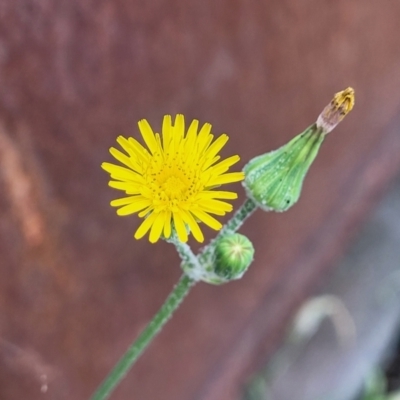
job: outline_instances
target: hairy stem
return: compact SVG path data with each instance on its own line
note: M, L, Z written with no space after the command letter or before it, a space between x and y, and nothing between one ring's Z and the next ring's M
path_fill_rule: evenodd
M102 400L107 399L115 388L126 375L130 369L149 344L154 338L179 306L184 298L188 293L195 282L187 276L183 275L178 282L160 309L151 321L129 348L117 364L99 387L90 400Z

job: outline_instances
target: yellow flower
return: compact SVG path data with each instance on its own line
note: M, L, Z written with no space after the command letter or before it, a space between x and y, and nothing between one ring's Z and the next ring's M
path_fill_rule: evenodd
M232 205L222 200L238 198L235 192L212 190L220 185L243 180L244 176L243 172L227 173L228 169L239 160L239 156L232 156L222 161L217 155L228 140L228 136L224 133L212 143L214 137L211 133L211 124L205 123L198 132L199 121L193 120L185 136L184 115L177 114L174 126L170 114L164 117L162 128L162 135L155 134L146 119L139 121L139 128L147 149L133 138L118 137L117 141L126 153L110 147L110 152L124 167L104 162L101 167L109 173L112 180L108 183L111 187L124 191L128 196L112 201L111 206L118 207L117 214L123 216L135 213L144 220L135 233L135 238L140 239L150 230L149 241L154 243L162 236L170 238L173 225L180 240L185 243L188 238L187 227L198 242L203 242L204 236L197 222L201 222L218 231L223 225L209 214L222 215L232 210Z

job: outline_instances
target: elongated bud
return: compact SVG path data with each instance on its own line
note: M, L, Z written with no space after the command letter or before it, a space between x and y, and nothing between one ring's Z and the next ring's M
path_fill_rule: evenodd
M272 210L280 212L285 211L298 201L300 196L304 179L320 148L327 134L338 125L354 106L354 92L353 88L348 88L336 94L330 103L324 109L315 123L285 145L278 149L254 158L244 167L245 177L243 184L249 197L261 208L268 211Z
M215 248L215 274L221 278L227 280L227 281L232 280L240 279L248 268L253 260L254 254L254 248L252 243L246 236L236 233L232 234L228 234L219 239Z

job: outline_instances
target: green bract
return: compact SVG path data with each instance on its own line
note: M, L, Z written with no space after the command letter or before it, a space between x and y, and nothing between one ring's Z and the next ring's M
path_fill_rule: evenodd
M302 133L297 136L285 145L278 149L254 158L244 167L245 177L243 184L249 197L261 208L268 211L271 210L280 212L285 211L299 200L304 179L311 165L315 158L326 135L322 129L313 124Z
M244 167L245 179L243 184L250 199L254 201L257 206L267 211L285 211L298 201L301 191L304 179L321 146L325 136L337 126L353 108L355 100L353 88L349 87L344 90L336 93L330 103L326 106L318 117L316 122L285 145L279 149L254 158Z

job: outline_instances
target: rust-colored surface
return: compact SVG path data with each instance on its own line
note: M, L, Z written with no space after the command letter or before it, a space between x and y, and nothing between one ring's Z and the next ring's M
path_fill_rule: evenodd
M263 357L277 344L287 317L342 248L358 223L393 174L400 169L400 138L395 117L400 105L400 38L398 34L400 2L365 1L213 0L177 1L3 0L0 5L0 398L5 400L36 399L87 399L118 358L158 308L180 274L175 250L165 242L154 245L131 239L138 222L137 218L118 218L107 203L117 194L107 187L107 175L98 168L119 133L139 137L135 122L143 117L159 128L163 114L177 112L212 123L215 133L230 133L226 154L241 153L242 164L251 157L281 145L313 121L334 92L350 85L356 89L356 107L343 124L329 137L307 179L302 200L286 214L257 214L242 229L255 243L257 260L242 280L219 288L200 283L112 397L116 400L232 400L238 395L241 383Z

